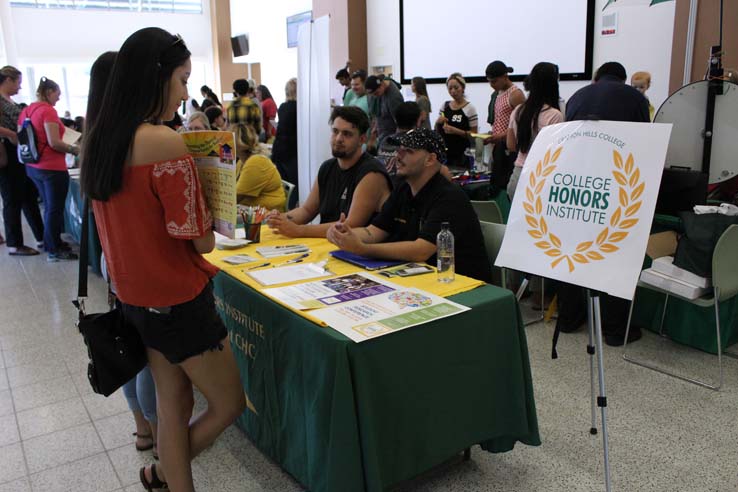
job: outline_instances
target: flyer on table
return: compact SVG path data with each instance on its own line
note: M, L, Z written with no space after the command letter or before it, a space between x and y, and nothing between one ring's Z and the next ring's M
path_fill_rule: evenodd
M469 310L470 308L417 289L396 286L395 290L334 306L312 311L311 315L325 322L331 327L356 342L362 342L435 320L455 315Z
M214 219L216 231L232 239L235 238L235 233L237 217L236 176L236 156L235 137L233 133L222 131L197 131L181 133L190 153L193 157L197 166L203 192Z
M603 121L576 121L546 127L538 134L528 155L515 193L501 250L495 264L604 292L626 299L632 299L641 269L656 205L671 129L671 124L635 123Z
M365 273L355 273L334 278L284 287L266 289L261 292L266 295L278 300L295 309L302 310L317 309L332 306L366 298L396 290L399 286L379 279Z

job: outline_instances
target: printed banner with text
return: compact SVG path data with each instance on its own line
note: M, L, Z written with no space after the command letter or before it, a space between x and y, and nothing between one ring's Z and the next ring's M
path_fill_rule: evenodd
M220 233L234 240L237 219L236 174L236 156L235 137L233 133L222 131L195 131L182 134L189 151L196 163L203 191L209 207L214 218L215 230Z
M545 127L537 136L527 158L515 193L501 250L495 264L604 292L621 298L632 299L640 272L654 214L671 129L671 125L601 121L577 121Z

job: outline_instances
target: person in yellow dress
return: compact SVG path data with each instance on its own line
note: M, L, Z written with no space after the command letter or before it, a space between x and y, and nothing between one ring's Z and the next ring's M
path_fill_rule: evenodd
M261 205L268 210L274 209L285 212L286 198L279 172L273 162L259 151L258 137L250 126L243 124L236 124L230 128L236 135L237 171L237 200L239 204L253 206Z

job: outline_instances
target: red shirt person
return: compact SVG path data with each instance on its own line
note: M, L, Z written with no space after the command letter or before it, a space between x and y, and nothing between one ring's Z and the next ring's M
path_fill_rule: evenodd
M44 203L44 247L48 254L47 260L51 262L62 260L77 260L77 255L71 252L60 236L63 230L65 200L69 185L69 177L65 160L65 153L78 154L78 147L62 142L65 129L54 107L61 97L60 86L52 80L42 77L36 93L38 99L20 113L18 122L19 126L28 118L33 129L39 154L39 162L26 164L26 172L36 186Z
M256 95L260 102L263 121L263 126L267 140L276 135L276 118L278 110L277 106L268 88L263 85L259 85L256 90Z

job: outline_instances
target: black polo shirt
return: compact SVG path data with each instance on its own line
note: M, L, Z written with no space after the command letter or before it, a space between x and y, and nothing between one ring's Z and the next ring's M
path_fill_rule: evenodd
M428 182L414 197L410 187L405 181L395 189L385 203L379 215L372 221L372 225L390 234L386 242L413 241L419 238L435 244L437 235L440 231L442 222L449 222L455 241L455 271L460 274L487 282L491 282L491 271L478 218L468 198L462 189L437 173ZM435 252L426 262L432 264L436 262Z
M566 121L585 120L604 120L638 122L651 122L647 100L639 91L610 75L604 75L601 79L594 83L579 89L569 100L566 105Z
M342 212L348 215L356 187L367 174L376 172L382 174L386 179L389 189L392 189L392 183L383 164L369 154L364 152L353 166L345 170L341 168L336 158L329 159L322 164L318 172L319 200L319 210L321 223L328 223L338 221Z

